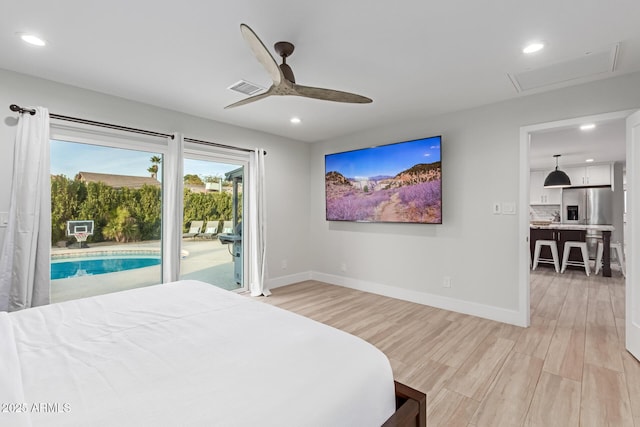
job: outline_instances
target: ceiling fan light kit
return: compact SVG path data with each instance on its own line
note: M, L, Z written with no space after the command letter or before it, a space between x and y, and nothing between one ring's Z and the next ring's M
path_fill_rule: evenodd
M558 169L558 159L561 155L557 154L553 156L556 158L556 166L555 170L550 173L546 178L544 182L544 188L561 188L571 186L571 182L569 176L564 172Z
M265 92L249 97L225 107L227 109L247 104L271 96L297 96L344 103L371 103L372 99L357 94L329 89L299 85L295 83L295 77L291 68L286 62L286 58L292 54L295 48L292 43L284 41L277 42L274 46L275 50L282 59L282 64L278 65L269 51L252 29L245 24L241 24L240 29L245 40L256 57L269 74L273 83Z

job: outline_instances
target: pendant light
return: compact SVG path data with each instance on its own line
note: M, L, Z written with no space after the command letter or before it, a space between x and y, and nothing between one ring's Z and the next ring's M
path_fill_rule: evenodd
M546 178L544 182L544 188L561 188L571 186L571 182L570 179L566 173L558 169L558 159L561 155L557 154L557 155L552 156L556 158L556 166L555 170L550 173Z

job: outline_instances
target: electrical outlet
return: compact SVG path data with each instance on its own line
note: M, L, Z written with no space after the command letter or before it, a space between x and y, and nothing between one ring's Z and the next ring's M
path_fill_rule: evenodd
M8 226L9 214L8 212L0 212L0 227L6 227Z
M446 275L443 279L443 288L450 288L451 286L451 277L447 276Z
M286 259L283 259L281 263L281 268L283 269L287 269L288 267L288 263Z
M492 213L495 214L501 214L501 203L499 202L494 202L492 206Z
M348 271L347 270L347 266L346 262L342 262L340 265L340 270L344 272Z

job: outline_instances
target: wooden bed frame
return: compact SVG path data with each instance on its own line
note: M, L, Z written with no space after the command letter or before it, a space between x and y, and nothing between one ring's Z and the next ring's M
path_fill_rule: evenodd
M395 385L396 405L396 412L384 423L382 427L426 427L426 395L421 392L394 380Z

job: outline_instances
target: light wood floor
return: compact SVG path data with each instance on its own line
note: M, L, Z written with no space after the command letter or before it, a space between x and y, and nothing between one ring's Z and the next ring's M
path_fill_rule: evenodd
M640 364L624 350L624 281L615 270L613 278L586 277L583 272L569 271L561 275L546 269L540 269L531 275L531 298L532 326L526 329L318 282L310 281L275 289L272 296L261 300L314 319L361 337L381 349L390 359L396 379L428 394L428 426L435 426L627 426L640 426Z

